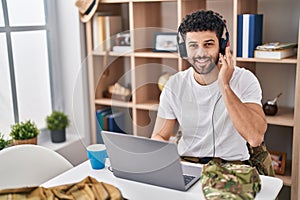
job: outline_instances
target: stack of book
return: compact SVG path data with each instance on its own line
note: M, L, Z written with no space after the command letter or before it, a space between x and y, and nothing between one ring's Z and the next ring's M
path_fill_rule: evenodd
M297 47L297 43L287 43L271 42L273 43L268 43L258 46L254 52L254 57L257 58L276 59L280 59L292 56L296 54L295 48Z
M124 133L125 125L124 113L120 111L112 110L111 107L106 107L96 110L96 122L97 142L99 143L103 143L103 140L101 135L101 131L104 130L121 133Z
M263 15L261 14L242 14L238 15L238 31L237 35L238 39L237 44L237 57L248 58L253 58L254 56L254 51L257 46L262 44L263 22Z

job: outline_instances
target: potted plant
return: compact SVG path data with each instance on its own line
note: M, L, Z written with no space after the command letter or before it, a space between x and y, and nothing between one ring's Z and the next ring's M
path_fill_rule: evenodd
M40 131L35 124L35 123L29 120L28 121L22 122L17 122L16 124L12 125L12 129L10 133L11 138L12 136L13 145L24 144L37 144L37 136L39 135Z
M4 137L4 133L3 135L0 131L0 150L1 150L9 146L10 146L12 141L9 139L5 139Z
M50 114L52 115L47 116L46 119L47 129L50 130L51 134L51 141L55 143L65 142L66 138L65 128L69 126L69 121L68 116L63 113L63 112L58 111L54 111Z

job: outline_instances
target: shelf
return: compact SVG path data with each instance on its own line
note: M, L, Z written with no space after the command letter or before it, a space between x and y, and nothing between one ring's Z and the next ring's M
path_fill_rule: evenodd
M95 99L95 104L98 105L104 105L108 106L119 107L132 108L133 106L132 102L126 102L115 100L114 100L107 98L103 98L99 99Z
M281 179L282 180L284 185L287 186L291 186L292 184L292 180L291 176L276 175L276 177Z
M279 63L292 64L296 64L297 62L297 58L296 56L292 56L292 57L281 59L270 59L254 58L244 58L238 57L237 56L236 61L241 62L251 62L268 63Z
M276 177L281 179L282 180L284 185L287 186L291 186L292 184L291 169L291 160L287 160L286 162L286 166L285 168L286 170L284 175L275 175Z
M176 0L131 0L134 2L176 2Z
M148 101L141 103L136 104L136 108L138 109L147 110L157 111L158 110L158 106L159 102L154 100L152 101Z
M269 124L285 126L293 127L294 123L294 109L292 108L283 107L279 107L278 109L278 113L274 116L266 116L267 122Z
M131 0L100 0L101 3L127 3L131 2ZM176 0L132 0L132 2L176 2Z
M164 52L135 52L134 55L136 57L140 57L155 58L163 58L178 59L178 53L176 52L172 53Z
M129 3L130 0L100 0L101 3Z
M110 51L108 54L108 56L120 57L121 56L125 57L129 57L133 54L130 52L118 53ZM93 52L93 55L96 56L105 56L106 54L106 52Z
M108 56L113 56L118 57L122 56L131 57L129 56L134 55L136 57L157 58L161 58L178 59L179 57L177 52L172 53L164 52L136 52L134 53L130 52L118 53L110 51L108 54ZM93 55L96 56L105 56L106 54L106 52L93 52Z

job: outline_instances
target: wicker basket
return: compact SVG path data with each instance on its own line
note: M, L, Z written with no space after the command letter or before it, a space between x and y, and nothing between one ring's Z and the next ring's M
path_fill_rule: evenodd
M22 140L13 140L13 145L28 144L35 144L36 146L37 142L37 137L34 138L33 138Z

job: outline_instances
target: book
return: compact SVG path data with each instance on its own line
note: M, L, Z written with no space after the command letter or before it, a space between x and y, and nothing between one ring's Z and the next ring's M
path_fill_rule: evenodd
M255 58L259 58L276 59L280 59L292 56L296 53L294 48L285 48L287 49L282 49L270 51L262 50L255 50L255 54L254 56Z
M97 143L103 143L103 138L102 140L101 132L103 129L102 114L108 111L110 111L110 107L103 107L105 108L97 109L96 112L96 133Z
M122 30L122 20L121 16L106 16L101 13L97 13L93 18L93 38L94 50L99 52L104 51L111 51L111 49L113 45L112 43L114 42L113 37L114 36Z
M238 57L249 58L253 58L254 56L254 50L255 50L257 46L262 44L263 15L261 14L241 14L239 15L238 16L238 33L237 35L238 39L237 44L237 55Z
M257 46L256 49L259 50L277 50L282 49L293 48L297 47L297 43L287 43L273 42L269 42L271 43L266 43L262 45Z
M122 112L114 112L111 114L107 115L108 131L123 133L125 132L121 129L124 129L124 113Z
M104 119L105 115L111 114L112 112L110 107L105 107L105 108L97 110L96 111L96 116L99 123L101 129L104 130Z

